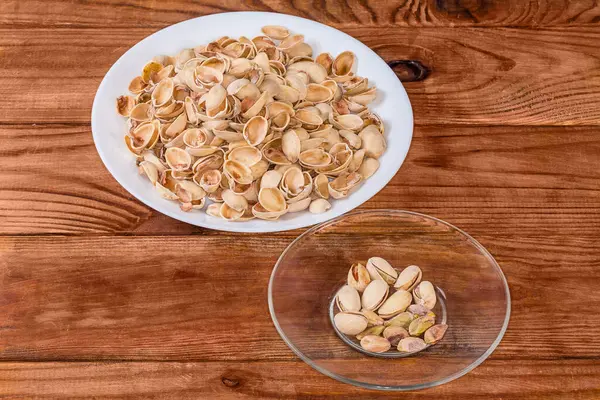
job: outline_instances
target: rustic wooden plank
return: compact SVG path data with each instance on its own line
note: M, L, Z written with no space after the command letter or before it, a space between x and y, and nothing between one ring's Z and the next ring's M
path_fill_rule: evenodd
M0 237L0 360L151 360L207 361L290 360L295 358L278 335L270 319L267 304L267 284L273 266L278 256L293 239L288 237L224 234L217 236L110 237ZM600 245L597 240L598 235L585 237L571 236L557 231L557 235L541 237L491 235L478 237L497 259L507 276L512 296L512 315L508 331L493 357L506 360L525 359L600 358L599 314L591 312L583 314L581 310L591 310L600 300ZM343 248L348 237L368 233L355 231L339 237L339 246ZM316 346L328 346L329 337L316 341Z
M291 362L263 362L241 363L233 362L183 363L170 362L154 363L150 362L98 363L0 363L0 395L15 399L46 398L142 399L159 398L195 399L201 398L220 399L244 398L311 399L335 399L345 397L354 399L399 398L398 392L382 392L370 391L344 384L319 374L303 363ZM464 377L444 385L422 391L401 393L402 399L436 399L459 400L468 399L541 400L563 399L582 400L594 400L600 396L600 366L597 362L588 360L564 360L559 364L555 362L522 360L504 361L490 359Z
M580 235L597 235L600 218L600 200L597 189L600 182L600 161L597 156L600 150L600 134L595 127L528 127L418 126L406 161L394 179L362 208L384 208L407 209L431 214L456 224L474 234L488 234L492 232L520 235L548 235L558 231ZM48 234L131 233L140 235L163 234L215 233L173 220L139 203L120 186L103 166L95 150L88 126L44 125L34 126L14 125L0 127L0 234Z
M371 28L361 26L344 28L346 32L363 41L388 61L401 59L418 60L432 71L425 80L405 84L413 105L416 123L420 125L438 124L513 125L600 125L600 73L596 65L600 52L596 43L600 41L599 27L536 30L492 28ZM89 123L93 95L101 79L112 63L132 45L155 30L151 28L99 29L0 29L1 59L0 94L4 105L0 111L0 123ZM33 92L22 88L32 88Z
M512 26L529 27L597 24L600 20L600 6L592 0L565 1L561 0L515 0L505 1L499 0L466 2L454 0L377 1L341 0L322 2L303 0L288 2L273 0L252 1L212 0L193 2L182 0L165 0L149 4L140 0L107 0L90 2L84 1L5 0L0 17L0 24L8 24L18 27L55 27L59 26L128 28L137 25L152 27L161 27L206 14L233 11L272 11L295 15L335 26L360 24L365 25L438 26Z

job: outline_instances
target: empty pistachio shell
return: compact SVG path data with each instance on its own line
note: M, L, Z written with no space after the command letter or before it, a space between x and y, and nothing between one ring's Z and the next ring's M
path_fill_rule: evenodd
M344 334L354 336L365 330L367 327L367 318L360 313L344 312L340 312L334 316L334 323L338 330Z
M387 327L380 325L382 326L373 326L366 329L362 332L357 335L356 334L356 339L361 340L366 336L370 335L374 335L377 336L381 335L385 328Z
M400 289L387 298L387 299L381 306L378 310L379 315L384 318L389 318L394 316L405 311L407 307L412 303L412 297L410 292Z
M367 310L374 311L381 306L387 297L389 289L389 287L384 280L373 280L368 284L363 293L362 298L362 307Z
M414 337L405 337L407 338L401 339L397 346L397 350L401 352L406 352L411 353L420 351L426 348L428 346L422 339Z
M301 145L300 140L295 130L291 129L283 133L282 142L282 150L286 157L293 163L297 162L298 160L301 149Z
M427 315L427 313L431 311L430 310L424 306L419 304L411 304L406 310L414 314L419 317Z
M409 326L408 330L411 336L419 336L435 324L435 318L429 315L425 315L427 316L420 317L412 321Z
M222 193L222 197L225 203L232 209L239 212L243 212L248 206L248 203L246 198L233 192L233 191L229 189L225 189Z
M364 179L368 179L369 178L376 172L379 167L379 162L376 158L365 157L364 159L358 168L358 173L362 175Z
M362 141L362 145L361 148L365 150L366 156L377 159L382 155L386 148L386 144L384 136L379 131L377 127L373 125L367 125L359 134L359 136Z
M385 322L386 327L387 326L397 326L402 327L406 329L408 329L412 321L417 318L415 315L407 311L406 311L397 315L391 319Z
M408 332L405 328L398 326L390 326L385 328L383 332L383 336L390 342L391 346L396 347L401 340L409 336Z
M274 188L278 187L282 177L281 173L275 170L271 170L266 172L265 172L261 179L260 183L260 187L263 188Z
M425 343L429 344L433 344L437 342L442 339L448 329L448 325L444 324L439 324L431 327L426 331L424 335L424 339Z
M435 289L432 283L428 281L423 281L418 285L417 285L413 291L413 297L416 304L422 305L429 309L433 309L436 303L437 299Z
M386 339L380 336L372 335L367 335L360 340L361 347L366 350L377 353L382 353L388 351L391 347L390 342Z
M250 168L244 164L236 161L230 160L226 160L223 165L223 170L226 175L230 177L235 181L241 184L249 184L253 182L252 176L252 172Z
M265 26L261 29L264 34L273 39L280 40L287 38L290 34L289 30L283 26L269 25L270 26Z
M336 298L336 303L338 307L341 311L353 311L358 312L361 307L361 303L360 296L357 290L352 287L348 285L344 285L338 292Z
M280 212L284 211L287 207L284 196L280 190L276 188L262 188L259 192L258 197L259 202L267 211L276 212Z
M348 273L348 285L355 288L357 291L362 293L367 286L371 280L370 276L365 266L360 263L354 263L351 267Z
M367 318L369 327L370 326L379 326L384 325L384 321L383 318L378 315L373 311L368 310L364 309L361 309L361 313Z
M366 267L372 280L377 280L379 279L384 281L388 284L394 284L398 276L398 272L384 259L380 257L373 257L368 260Z
M422 276L422 271L417 265L411 265L402 270L393 286L397 289L403 289L409 291L411 291L414 287L420 283Z
M308 209L312 201L313 200L309 197L306 198L298 201L294 203L290 203L288 208L288 212L290 213L302 211Z
M216 217L220 217L220 210L221 204L217 203L211 203L207 208L206 213L211 216Z
M309 207L309 211L314 214L317 214L322 213L330 209L331 205L327 200L323 199L314 199L316 200L312 201Z

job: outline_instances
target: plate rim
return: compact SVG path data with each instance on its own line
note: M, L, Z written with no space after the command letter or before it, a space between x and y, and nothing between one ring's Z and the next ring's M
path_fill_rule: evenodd
M399 81L402 91L400 95L406 99L408 105L406 119L406 125L411 128L406 134L407 144L402 154L397 153L392 161L392 169L394 173L384 177L379 181L371 183L373 193L365 199L356 201L349 206L342 207L335 211L333 217L326 214L311 214L309 219L298 218L297 220L292 219L283 224L272 221L260 221L271 223L256 227L241 222L229 221L217 221L213 223L209 221L196 221L177 212L153 205L154 201L146 197L146 193L141 193L120 178L108 161L108 157L100 146L98 109L101 95L105 87L109 85L112 73L115 68L129 52L149 41L161 33L192 22L213 17L234 16L242 16L250 14L276 18L284 17L299 20L304 23L315 24L338 33L350 40L357 46L362 47L373 56L387 64L377 53L364 43L350 35L334 27L309 19L288 14L258 11L236 11L210 14L188 19L168 26L152 33L144 38L128 49L113 63L105 74L95 93L91 114L91 129L95 148L105 167L116 181L134 198L153 210L174 219L202 228L228 232L251 233L262 233L281 232L313 226L339 217L359 207L379 193L393 178L399 171L405 160L411 145L414 133L414 115L410 99L403 84ZM388 67L393 74L392 69Z

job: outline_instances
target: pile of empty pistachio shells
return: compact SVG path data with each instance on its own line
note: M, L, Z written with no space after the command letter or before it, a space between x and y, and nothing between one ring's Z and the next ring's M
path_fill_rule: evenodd
M353 336L360 341L360 346L367 351L378 353L388 352L393 348L400 352L411 353L420 351L442 339L448 327L444 324L436 324L436 316L432 311L437 301L435 288L431 282L422 280L422 271L417 265L411 265L399 272L383 258L371 257L365 265L358 263L353 264L348 273L347 283L336 293L336 305L340 312L334 316L335 327L343 334Z
M161 55L147 63L129 85L130 94L117 98L117 112L127 118L126 146L135 156L140 173L147 176L162 197L179 202L182 210L203 209L207 198L213 202L205 209L207 214L233 221L244 221L254 218L274 220L287 213L308 210L314 213L324 212L331 208L330 200L345 197L379 168L379 158L386 149L383 122L367 106L376 98L376 88L369 85L368 79L355 75L356 61L353 52L345 51L333 58L329 53L322 53L313 58L313 50L301 34L291 34L284 26L264 26L261 35L252 39L221 37L213 42L184 50L175 56Z

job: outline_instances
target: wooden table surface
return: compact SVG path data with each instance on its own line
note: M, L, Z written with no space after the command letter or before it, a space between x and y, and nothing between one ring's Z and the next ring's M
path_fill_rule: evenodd
M518 399L600 399L600 4L591 0L321 0L202 0L96 0L2 0L0 18L0 398L124 398L155 399L289 398ZM466 376L437 388L403 394L366 391L326 378L299 360L279 337L268 315L267 282L276 257L302 230L266 235L215 232L181 223L149 209L126 192L105 169L94 148L90 128L90 111L96 88L112 63L140 39L170 24L202 15L237 10L276 11L310 18L338 28L364 42L389 62L395 61L413 105L416 124L412 146L403 167L386 188L360 208L409 209L439 217L466 230L490 250L506 273L513 298L511 322L502 343L489 359Z

